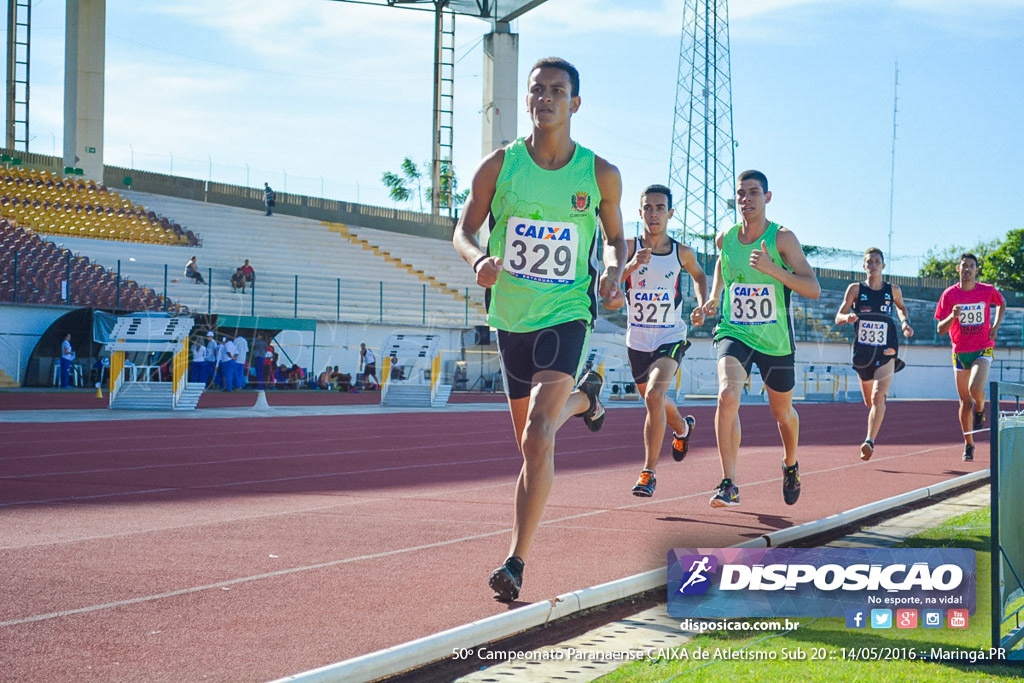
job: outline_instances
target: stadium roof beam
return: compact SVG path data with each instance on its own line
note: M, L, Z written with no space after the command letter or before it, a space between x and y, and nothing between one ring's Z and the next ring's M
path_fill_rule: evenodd
M442 169L451 174L451 159L444 163L442 148L447 148L450 154L453 122L449 107L453 107L453 96L449 79L453 80L453 65L445 62L444 40L447 34L452 42L454 27L445 31L442 13L473 17L490 22L493 30L484 38L483 49L482 156L516 138L518 35L510 31L509 23L547 0L333 0L331 1L433 12L435 16L434 78L432 156L432 214L440 215L439 188L444 187L441 177ZM449 199L447 209L451 212L453 202Z

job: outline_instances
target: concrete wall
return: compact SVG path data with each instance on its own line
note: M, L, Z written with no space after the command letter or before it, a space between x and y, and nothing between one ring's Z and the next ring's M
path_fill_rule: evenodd
M0 367L11 377L24 381L30 357L41 337L55 321L75 309L73 307L20 305L16 306L0 304ZM52 349L56 357L60 349Z

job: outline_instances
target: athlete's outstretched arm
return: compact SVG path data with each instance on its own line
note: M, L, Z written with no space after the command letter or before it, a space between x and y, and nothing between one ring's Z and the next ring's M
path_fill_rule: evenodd
M502 166L504 151L503 147L484 158L474 175L471 185L470 193L464 206L453 235L453 245L458 254L470 265L475 267L477 284L486 288L494 285L502 268L501 259L486 256L478 241L476 236L490 214L490 208L496 189L496 182Z
M854 304L857 293L859 287L859 283L851 283L846 290L843 303L835 316L835 324L842 324L857 322L858 318L855 312L851 312L851 309ZM895 291L896 286L894 285L893 290Z
M809 299L819 299L821 289L813 270L807 261L800 244L795 235L787 229L780 227L776 239L776 244L778 251L784 262L792 271L786 269L775 263L765 254L756 260L757 249L751 257L751 266L760 272L771 276L798 294Z
M595 174L601 197L598 213L605 241L603 257L605 269L599 280L599 293L606 309L613 310L620 309L625 302L620 286L621 275L627 252L624 237L620 204L622 191L621 178L618 169L600 157L595 157Z

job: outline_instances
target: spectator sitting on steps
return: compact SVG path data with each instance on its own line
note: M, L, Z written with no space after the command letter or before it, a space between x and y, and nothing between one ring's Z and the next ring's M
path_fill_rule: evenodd
M255 274L254 269L250 264L249 260L245 259L244 263L239 269L243 275L245 282L252 284L254 283Z
M197 260L196 256L192 256L190 260L186 265L184 275L189 278L194 280L194 284L205 284L205 281L197 265Z
M230 281L233 293L237 293L239 288L244 295L245 292L245 285L246 281L241 267L239 267L231 277Z

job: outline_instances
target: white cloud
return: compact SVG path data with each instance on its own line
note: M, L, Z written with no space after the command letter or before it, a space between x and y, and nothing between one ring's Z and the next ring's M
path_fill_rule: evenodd
M682 18L681 4L676 0L637 0L628 4L613 0L550 0L523 16L528 16L533 30L560 35L568 39L589 33L646 34L660 37L680 34Z

